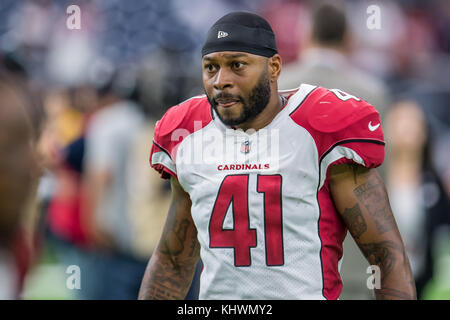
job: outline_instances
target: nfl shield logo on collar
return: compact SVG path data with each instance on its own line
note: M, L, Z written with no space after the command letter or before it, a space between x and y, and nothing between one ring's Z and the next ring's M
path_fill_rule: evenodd
M247 141L242 142L240 152L243 153L249 153L250 151L251 142L247 140Z

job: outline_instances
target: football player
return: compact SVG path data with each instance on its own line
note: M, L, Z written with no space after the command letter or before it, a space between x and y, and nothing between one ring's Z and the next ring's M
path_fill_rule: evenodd
M202 77L206 95L192 98L169 109L157 125L150 157L151 165L165 178L170 178L172 189L172 202L159 246L151 258L142 282L139 298L144 299L183 299L191 283L195 267L200 258L204 264L200 284L200 299L338 299L342 288L339 267L342 256L342 243L348 230L373 268L380 271L380 280L375 282L375 294L378 299L416 299L415 287L407 255L390 207L384 184L375 168L383 163L385 146L379 114L370 104L346 92L304 84L291 91L279 92L277 86L282 64L272 29L266 20L252 13L236 12L222 17L209 30L202 52Z

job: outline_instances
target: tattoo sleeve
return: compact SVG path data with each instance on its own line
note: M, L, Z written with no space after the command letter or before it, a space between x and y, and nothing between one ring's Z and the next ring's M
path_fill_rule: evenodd
M354 193L360 202L364 205L368 212L373 218L377 229L381 234L393 229L395 226L395 221L390 208L386 191L383 182L379 176L375 175L373 179L371 179L365 183L360 185L354 189Z
M367 230L367 225L363 216L360 208L358 204L354 204L356 205L352 208L345 208L342 216L352 235L355 239L359 239L362 234Z
M151 258L145 272L142 282L139 294L139 299L154 299L158 300L177 299L184 299L191 284L196 265L199 259L199 250L200 246L197 239L197 233L190 214L190 201L187 195L183 191L179 190L179 186L174 186L175 182L172 182L173 200L163 232L162 236L157 248Z
M383 280L385 280L394 268L397 261L397 255L402 252L402 248L399 245L392 241L382 241L378 243L361 243L360 246L361 250L371 265L375 265L379 266L382 271L382 286L383 284Z
M383 182L376 170L350 165L341 165L330 171L330 189L335 205L343 220L361 251L371 265L379 266L381 273L381 288L375 289L376 299L416 299L416 294L414 282L408 258L390 206L388 196Z

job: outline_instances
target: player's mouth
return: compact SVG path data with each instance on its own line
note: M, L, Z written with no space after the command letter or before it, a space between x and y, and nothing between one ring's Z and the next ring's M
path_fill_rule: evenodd
M218 107L227 108L231 107L240 102L240 99L230 99L218 98L220 99L215 99L216 104Z

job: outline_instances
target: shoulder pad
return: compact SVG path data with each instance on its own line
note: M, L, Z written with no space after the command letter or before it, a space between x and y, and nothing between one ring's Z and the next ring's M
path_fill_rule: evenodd
M307 118L310 125L317 131L327 133L336 132L344 129L364 118L372 114L378 114L377 110L367 102L363 100L338 89L331 89L319 88L321 94L315 95L315 100L311 102L311 107L309 108Z
M170 108L165 114L159 122L158 120L155 130L155 140L164 144L164 140L170 139L173 132L178 129L183 130L186 134L190 134L196 130L205 126L212 120L210 105L206 97L207 96L196 96L177 105Z

